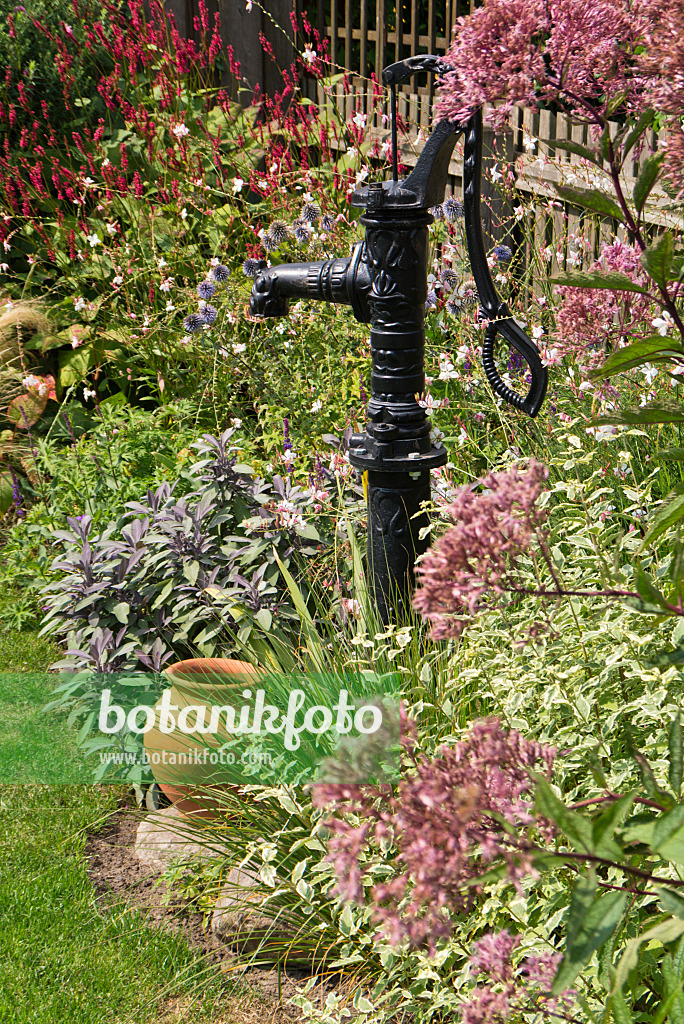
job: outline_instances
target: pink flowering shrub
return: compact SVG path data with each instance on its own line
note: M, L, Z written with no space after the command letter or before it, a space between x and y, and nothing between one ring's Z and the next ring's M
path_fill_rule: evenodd
M419 587L414 598L414 608L432 622L434 638L460 635L467 622L486 606L489 596L521 588L517 571L517 562L541 536L547 514L536 505L548 475L546 467L531 460L527 473L515 467L504 473L491 474L480 482L484 490L462 487L446 511L453 524L421 558L416 568Z
M650 294L612 289L588 289L562 285L558 290L560 304L555 313L556 329L555 343L561 356L571 354L586 366L596 366L618 345L653 335L652 321L658 308ZM602 247L600 257L590 266L590 272L615 272L621 274L640 287L648 289L649 281L641 262L638 248L618 240Z
M561 958L557 952L526 956L516 971L511 958L521 939L504 930L495 934L487 934L475 944L469 960L471 977L479 977L479 983L472 989L469 999L461 1005L462 1024L498 1024L509 1020L515 1012L527 1009L532 1003L549 1018L570 1019L565 1016L571 1011L575 993L573 989L567 989L559 996L549 995Z
M636 73L634 56L650 22L644 2L636 4L623 0L488 0L483 7L457 21L455 37L446 57L455 70L444 79L437 113L462 122L486 102L500 104L492 114L492 121L501 125L515 102L535 107L541 103L558 102L583 118L598 110L607 112L617 103L633 109L640 100L640 79Z
M331 833L328 859L334 862L340 878L336 891L347 900L364 900L362 852L368 845L393 840L397 848L397 873L387 882L375 884L370 893L378 922L393 944L405 941L434 950L436 941L450 934L453 925L447 911L465 911L477 895L472 882L494 861L504 864L506 876L517 885L519 878L533 870L531 852L539 840L548 841L554 835L551 825L534 817L530 770L550 772L556 750L527 740L515 731L506 732L497 719L473 723L466 739L442 748L432 760L416 751L413 740L405 738L412 767L398 786L397 793L346 784L319 784L314 789L314 804L319 807L331 805L344 814L326 821Z

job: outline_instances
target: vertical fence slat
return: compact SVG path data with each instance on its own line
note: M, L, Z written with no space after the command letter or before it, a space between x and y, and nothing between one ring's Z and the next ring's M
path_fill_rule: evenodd
M394 60L397 62L403 59L403 22L404 0L396 0L395 7L396 41L395 39L395 53Z
M353 30L352 11L352 4L351 0L345 0L345 29L344 33L345 43L345 66L347 70L352 70L352 34ZM360 72L363 74L363 67Z
M337 71L338 52L337 41L338 9L338 0L331 0L331 16L330 39L330 50L331 62L333 66L333 72Z
M375 72L378 82L382 82L382 71L385 65L385 57L384 53L385 47L386 30L385 11L385 0L376 0L376 49Z
M368 61L368 10L369 0L361 0L360 7L360 74L367 77L368 71L367 65Z
M419 51L419 46L418 42L419 38L419 21L418 0L411 0L411 26L410 33L411 39L410 48L410 54L415 56Z

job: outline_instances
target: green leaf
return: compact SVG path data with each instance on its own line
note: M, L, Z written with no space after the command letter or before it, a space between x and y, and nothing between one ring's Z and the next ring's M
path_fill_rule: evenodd
M627 943L616 970L613 992L620 991L624 986L631 971L636 967L638 960L639 947L644 942L657 942L663 944L676 940L684 933L684 920L677 918L671 918L646 930Z
M628 894L621 892L610 892L595 898L596 878L594 872L579 877L574 888L568 915L566 949L552 986L552 994L557 995L569 987L596 950L608 940L620 921Z
M95 354L92 345L85 345L74 350L60 352L58 357L59 363L59 382L62 389L83 381L96 362Z
M684 495L679 495L662 509L661 508L653 520L641 544L641 549L653 543L684 517Z
M551 789L549 783L543 776L535 775L536 789L536 809L541 815L550 820L564 833L576 850L584 852L594 853L594 846L591 823L577 812L570 809L558 799Z
M664 597L653 585L641 565L638 561L635 566L635 576L636 588L639 594L645 601L657 606L666 611L670 610L668 605Z
M665 859L672 861L678 864L684 864L684 804L678 804L673 809L657 819L653 830L652 847L655 852Z
M684 998L682 995L681 980L676 973L671 956L669 954L662 960L662 971L666 986L665 995L667 997L674 994L674 1000L670 1008L668 1020L671 1024L684 1024Z
M659 887L658 891L660 903L664 912L678 917L684 919L684 896L678 893L663 887Z
M578 143L568 140L554 140L553 144L555 148L560 149L575 154L602 168L602 161L595 151Z
M615 1024L634 1024L634 1019L624 1000L623 994L619 991L613 995L612 1005L613 1013L613 1017Z
M684 765L684 751L681 718L681 712L679 711L671 723L668 732L668 744L670 763L668 776L670 785L675 795L680 798Z
M670 274L674 252L674 239L671 231L665 231L654 244L641 253L641 263L648 274L660 286L665 287L670 278Z
M633 190L633 196L637 211L641 212L646 200L654 185L658 177L659 171L664 158L664 152L659 152L648 156L643 163L638 177Z
M627 793L616 800L594 821L592 829L592 836L597 856L606 857L618 863L624 859L623 850L612 838L615 831L621 824L633 806L635 793Z
M655 114L654 110L650 108L643 112L634 128L626 138L622 148L625 158L644 133L652 126Z
M629 277L618 272L595 272L569 271L550 279L551 283L587 289L601 289L613 291L626 291L647 294L648 290L634 281Z
M658 405L653 403L639 408L629 408L616 413L603 416L597 418L586 425L617 424L626 425L671 423L684 422L684 407L671 405Z
M193 560L183 565L183 574L193 587L196 585L200 567L198 561Z
M130 609L130 605L126 602L118 602L112 610L118 621L125 625L128 624Z
M555 184L555 189L562 198L575 205L606 217L610 217L620 221L624 219L623 214L617 203L602 191L591 189L581 189L571 186Z
M3 515L10 508L14 501L13 482L10 472L0 472L0 515Z
M684 351L678 344L660 336L656 335L638 341L612 352L600 367L591 373L592 377L601 378L630 369L641 364L654 361L654 358L663 359L670 359L677 355L681 355Z
M671 460L684 461L684 448L678 447L673 447L671 448L665 449L655 452L651 457L654 459Z
M272 623L272 614L267 608L262 608L257 611L255 615L255 619L266 632L270 631Z

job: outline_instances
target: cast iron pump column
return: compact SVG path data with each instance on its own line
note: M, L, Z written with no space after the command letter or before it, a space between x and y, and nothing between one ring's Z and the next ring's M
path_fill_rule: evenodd
M451 69L438 57L426 55L395 63L383 71L383 80L391 89L392 109L393 181L372 182L354 193L350 202L365 211L360 219L367 232L349 258L267 267L264 262L255 279L249 306L254 317L287 315L289 298L322 299L351 305L357 321L371 324L372 381L365 432L352 437L348 454L351 464L367 474L368 526L367 550L375 600L382 622L402 621L409 607L416 557L426 549L429 540L420 538L420 530L429 523L421 505L430 500L430 470L447 462L447 449L431 440L429 419L419 401L424 389L424 321L428 287L430 209L444 202L449 163L458 136L465 132L463 186L466 241L485 326L482 355L484 371L495 394L534 417L543 403L548 377L535 345L519 327L497 295L485 256L480 217L482 119L480 111L464 125L444 120L435 125L409 178L399 181L397 171L396 85L422 70L444 75ZM496 371L493 345L498 331L528 363L532 383L525 398L507 386Z

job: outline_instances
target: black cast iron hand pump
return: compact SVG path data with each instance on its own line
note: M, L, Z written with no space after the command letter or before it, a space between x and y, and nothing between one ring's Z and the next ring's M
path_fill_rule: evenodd
M430 209L444 201L449 163L459 134L465 133L463 184L466 240L482 318L487 321L482 348L483 369L495 394L534 417L541 407L547 387L547 374L535 345L519 327L497 295L485 256L480 217L482 117L479 111L464 125L442 119L431 133L412 173L404 181L397 178L396 85L419 71L445 74L451 69L438 57L426 55L407 59L384 69L383 80L391 89L394 176L391 182L373 182L353 193L351 204L366 210L360 219L367 233L348 258L261 268L255 279L249 308L255 317L286 316L290 298L318 299L351 305L357 321L371 323L372 389L365 432L352 436L349 452L350 463L368 474L368 558L377 608L384 623L401 620L409 606L416 557L426 549L428 541L419 536L428 519L420 504L430 500L430 470L447 462L446 448L431 441L429 418L417 399L424 392L424 323L428 269ZM528 363L532 382L525 398L507 386L496 371L493 345L498 331Z

